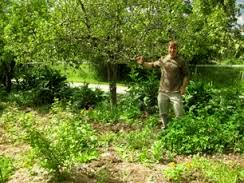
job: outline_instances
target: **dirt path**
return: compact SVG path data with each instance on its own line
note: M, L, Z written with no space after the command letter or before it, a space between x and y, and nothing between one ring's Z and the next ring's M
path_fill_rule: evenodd
M109 92L109 85L107 84L89 84L88 87L93 89L98 88L105 92ZM117 85L117 93L120 94L125 94L128 89L129 88L125 86L121 86ZM70 86L73 87L79 87L85 85L82 83L77 83L74 82L70 83Z

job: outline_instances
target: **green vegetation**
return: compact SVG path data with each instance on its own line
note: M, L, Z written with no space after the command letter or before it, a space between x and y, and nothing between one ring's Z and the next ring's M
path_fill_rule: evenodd
M176 163L170 163L168 168L163 171L164 174L167 179L171 182L190 182L196 180L203 182L229 183L233 183L240 182L244 181L243 167L241 170L240 166L233 165L229 165L225 163L218 161L214 160L210 160L205 158L194 157L192 160L184 163L174 164Z
M14 169L12 159L2 155L0 155L0 183L4 183L7 182L10 177L13 173Z
M218 1L206 0L183 1L179 0L150 1L144 0L85 0L66 1L44 0L5 0L0 2L0 163L0 183L10 180L14 171L31 173L33 180L39 175L47 182L67 180L71 182L77 178L77 174L89 182L132 182L130 175L138 171L124 171L127 166L137 165L151 168L153 172L163 165L167 169L151 178L162 176L172 182L234 182L238 183L243 181L243 167L235 158L242 158L244 150L244 136L243 68L226 68L217 66L227 64L242 64L244 56L243 38L236 22L238 8L233 0ZM159 70L143 70L134 63L135 56L142 55L148 60L155 60L166 54L168 41L176 39L178 43L179 52L190 65L211 64L217 67L192 69L192 77L184 97L184 104L186 113L184 117L176 119L170 110L170 122L164 131L158 119L157 101ZM101 83L108 82L110 91L106 93L98 89L93 90L89 88L89 83ZM118 82L124 83L130 88L126 94L117 95L116 88ZM83 86L74 88L70 87L69 82L82 82ZM229 158L229 162L217 160L216 154ZM32 182L29 178L26 182Z
M26 106L25 97L26 93L21 91L13 90L11 94L7 95L3 92L3 95L1 103L3 112L0 118L0 126L8 136L9 140L17 144L29 144L31 148L30 151L31 156L26 157L29 165L34 166L35 164L48 170L55 177L60 179L69 179L73 167L78 163L88 163L95 159L99 159L99 155L104 149L113 148L120 158L125 161L147 164L159 163L166 161L175 161L178 155L206 154L213 155L217 153L238 153L242 154L244 149L243 133L243 125L241 125L243 118L243 104L239 97L238 90L226 90L222 91L215 89L210 85L195 81L190 83L185 100L185 105L187 113L183 118L177 119L172 119L165 131L161 131L158 119L157 108L153 106L153 102L144 99L146 93L135 92L142 89L138 86L144 83L137 82L138 87L132 87L130 92L125 95L120 96L117 107L111 109L108 99L101 91L94 91L90 89L86 85L80 88L69 89L67 97L59 98L55 98L53 104L48 104L45 111L40 110L41 103L32 103L36 98L28 98L28 105ZM176 181L197 179L195 180L214 181L221 182L223 178L216 176L210 180L209 174L218 174L226 168L231 176L230 180L236 179L241 181L242 167L237 168L227 167L221 164L206 163L203 167L197 167L196 162L193 169L185 169L185 164L181 165L177 165L175 169L169 169L165 175L170 180ZM97 178L100 180L108 180L109 172L105 169L97 171ZM136 93L138 97L131 100ZM144 105L147 107L140 107Z
M15 107L8 108L1 118L2 124L6 130L10 134L10 138L21 143L26 143L30 145L32 149L35 161L39 163L43 167L51 171L50 172L55 174L56 178L63 178L64 171L68 170L74 162L79 162L81 163L86 162L97 157L96 147L97 139L95 134L92 128L80 115L69 112L62 112L62 109L58 103L54 103L50 113L50 119L46 122L49 128L45 128L42 120L35 112L23 113L22 111Z
M61 74L66 76L67 77L67 81L72 82L89 83L101 83L103 82L99 82L96 76L94 69L88 64L82 64L77 68L76 68L72 66L61 65L57 66L52 66L56 69L59 70Z

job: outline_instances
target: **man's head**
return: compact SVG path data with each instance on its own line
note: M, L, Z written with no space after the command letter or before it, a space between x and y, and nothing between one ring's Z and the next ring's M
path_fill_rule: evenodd
M170 41L168 45L168 54L169 54L171 58L175 58L177 54L177 45L176 41Z

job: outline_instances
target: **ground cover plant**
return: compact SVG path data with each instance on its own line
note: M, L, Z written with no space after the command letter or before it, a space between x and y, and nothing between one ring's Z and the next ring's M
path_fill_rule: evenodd
M0 182L3 183L7 182L11 175L13 174L14 168L13 164L12 159L2 155L0 155Z
M195 180L197 180L203 182L210 182L223 183L223 182L227 183L242 182L244 179L243 169L241 169L240 165L234 165L221 162L222 161L213 160L205 158L201 158L196 156L192 160L182 163L177 164L175 163L170 163L168 168L164 170L165 177L171 182L191 182Z

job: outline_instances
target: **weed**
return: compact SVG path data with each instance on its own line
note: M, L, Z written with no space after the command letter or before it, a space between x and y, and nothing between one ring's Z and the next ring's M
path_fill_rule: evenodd
M0 183L4 183L7 182L7 181L12 174L13 174L14 168L12 161L13 160L5 156L1 155L0 156Z

